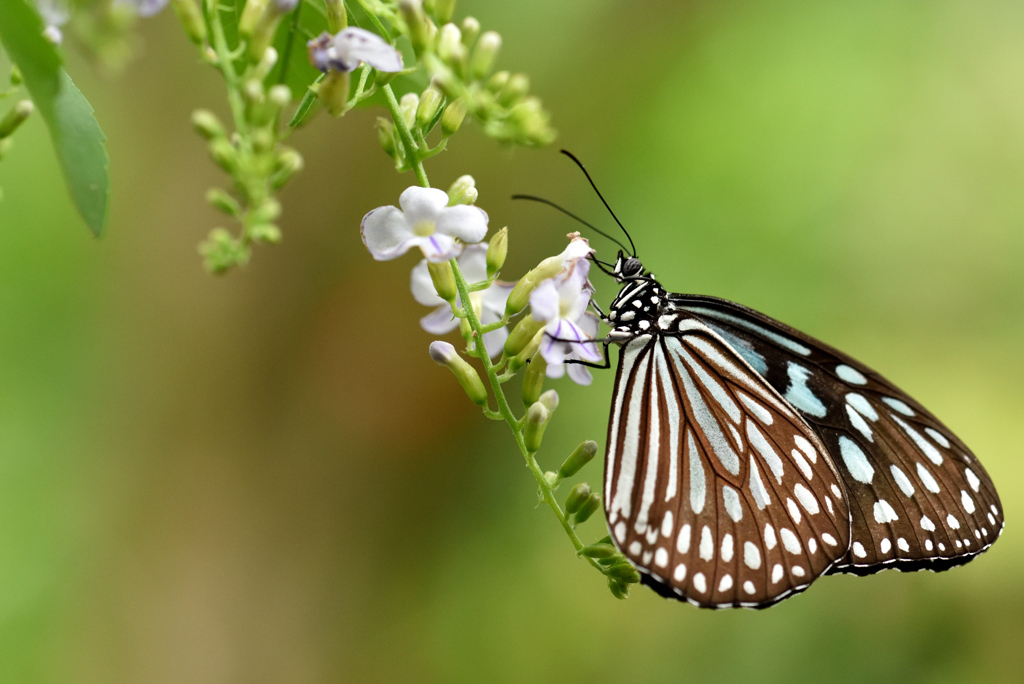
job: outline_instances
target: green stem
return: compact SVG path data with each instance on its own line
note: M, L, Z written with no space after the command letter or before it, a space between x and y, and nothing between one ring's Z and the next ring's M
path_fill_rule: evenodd
M212 0L207 3L209 19L213 38L214 48L217 55L217 64L226 82L228 99L236 130L242 136L247 130L244 104L238 86L238 77L235 71L232 59L221 20L219 6L216 0Z
M390 113L401 138L406 151L408 161L415 173L418 181L422 187L430 187L422 162L418 155L418 149L411 132L401 112L399 104L389 84L384 85L381 89L385 96L385 100Z
M290 61L290 56L293 46L296 34L299 28L299 17L304 3L300 1L293 12L292 19L280 63L281 65L277 82L280 84L286 83L288 70Z

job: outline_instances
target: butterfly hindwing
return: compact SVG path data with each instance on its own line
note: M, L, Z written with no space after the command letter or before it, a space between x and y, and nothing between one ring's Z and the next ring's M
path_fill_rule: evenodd
M691 316L663 317L664 329L634 338L621 351L613 401L605 473L605 509L614 541L658 592L707 607L765 607L803 589L845 555L850 542L849 509L839 475L818 436L797 412L716 333Z
M1003 526L1002 508L989 475L966 446L927 410L879 374L833 348L764 315L731 302L709 297L673 294L668 303L669 309L690 312L708 324L802 415L820 437L839 468L850 502L853 532L849 553L832 571L868 574L887 568L940 570L967 562L994 542Z

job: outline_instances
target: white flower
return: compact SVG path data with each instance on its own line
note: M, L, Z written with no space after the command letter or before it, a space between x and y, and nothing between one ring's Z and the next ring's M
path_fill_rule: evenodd
M483 210L471 205L448 206L448 195L441 190L414 186L403 191L399 200L401 209L391 206L377 208L366 214L361 223L362 240L374 258L381 261L397 258L413 247L419 247L430 262L440 263L456 256L463 250L456 238L465 243L476 243L483 239L487 232L488 216Z
M599 363L603 358L593 338L597 335L597 319L587 312L593 290L588 278L590 263L586 256L593 252L584 240L576 238L562 254L569 255L564 262L563 270L554 277L543 281L531 292L530 300L532 317L544 323L545 338L540 347L540 352L547 363L549 377L561 377L565 372L564 364L568 360L580 360ZM580 384L590 384L590 372L576 364L570 364L568 372L571 379Z
M421 319L420 323L424 330L432 334L443 335L459 327L459 320L453 317L450 305L438 296L428 271L427 260L423 259L412 271L411 287L414 298L422 305L437 307L434 311ZM500 320L504 312L505 304L513 285L497 281L485 290L470 293L470 298L482 324L486 325ZM468 245L457 261L464 277L469 284L486 280L486 261L487 243ZM484 342L488 353L492 358L499 355L509 334L506 326L484 334ZM460 299L456 304L462 306Z
M376 34L357 27L348 27L332 37L327 31L307 43L309 58L312 64L322 72L334 71L349 72L358 67L360 62L365 62L382 72L397 72L403 69L402 55L392 46Z
M70 9L68 3L64 0L36 0L37 9L46 26L43 32L44 37L55 45L61 45L63 36L60 27L66 24L70 18Z

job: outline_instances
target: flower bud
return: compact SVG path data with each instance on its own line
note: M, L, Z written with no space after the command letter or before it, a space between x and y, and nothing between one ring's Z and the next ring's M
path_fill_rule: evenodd
M579 470L593 459L597 452L598 446L596 442L592 440L587 440L580 444L561 466L559 470L559 474L562 478L566 478L576 474Z
M433 15L438 22L443 23L450 21L451 17L453 16L456 4L456 0L435 0L434 4Z
M567 514L575 514L582 506L591 495L591 487L586 483L579 483L570 492L565 501L565 509Z
M505 87L510 77L510 72L506 71L501 71L494 74L489 80L487 84L487 89L491 92L497 94Z
M639 575L634 567L626 560L611 567L608 572L608 575L624 581L628 583L636 583L640 580Z
M601 543L597 543L581 549L580 554L587 557L597 559L611 558L617 555L618 551L611 544Z
M396 149L394 134L394 126L392 120L381 117L378 117L375 125L378 135L379 142L386 153L393 158L395 157Z
M427 266L432 282L437 293L442 299L450 303L455 302L457 295L457 288L452 268L450 262L447 261L438 263L428 262Z
M237 152L233 145L225 138L217 138L212 140L209 147L211 155L215 162L223 169L229 173L233 173L237 166Z
M334 117L340 117L345 113L349 97L350 77L348 72L331 70L325 76L317 88L317 95L327 111Z
M531 292L536 287L536 283L532 278L529 272L515 284L506 302L505 315L510 316L517 314L524 309L529 302Z
M438 89L432 85L424 91L416 109L415 120L416 125L422 130L424 134L428 133L431 126L435 121L438 111L443 100L443 96Z
M408 28L410 41L417 56L421 55L427 48L430 42L430 31L420 0L399 0L399 8Z
M609 578L608 582L609 588L614 597L620 599L624 599L628 598L628 585L622 583L614 578Z
M224 190L217 188L211 188L207 193L207 201L213 206L226 214L233 216L239 216L241 213L241 208L237 201Z
M419 96L415 93L408 93L403 95L399 102L399 108L406 123L411 129L415 124L416 114L419 104Z
M256 208L251 212L251 218L254 223L270 223L276 220L280 216L282 209L280 202L273 198L267 198Z
M259 154L262 154L271 151L276 143L275 134L270 130L264 128L255 131L252 135L252 146L254 151Z
M503 266L507 255L508 243L507 238L508 228L504 227L493 236L488 245L486 256L486 270L488 279L493 279L498 273Z
M557 409L559 402L559 396L556 390L552 389L545 392L537 399L541 403L552 413Z
M535 354L533 358L530 362L524 375L521 391L521 396L524 406L531 406L538 402L546 377L547 364L543 357L539 354ZM538 333L539 338L543 333Z
M190 40L197 45L202 45L206 39L206 29L201 10L196 0L171 0L172 7Z
M471 47L479 34L480 30L480 22L472 16L468 16L463 19L461 26L462 42L467 48Z
M481 35L470 59L468 71L469 80L480 80L490 71L493 65L498 51L501 45L501 35L494 31L488 31Z
M248 262L251 253L249 249L238 241L224 228L215 228L210 233L207 240L199 245L199 252L204 256L205 266L211 273L219 275L224 273L234 266L244 265Z
M202 136L208 140L212 140L216 138L226 138L226 133L218 118L212 112L202 109L194 111L192 115L192 124L196 131Z
M13 134L16 129L30 116L34 109L33 103L29 100L22 100L17 102L0 122L0 139L6 138Z
M441 119L442 135L446 138L451 136L458 131L465 118L467 111L466 103L464 98L457 98L450 103L446 107Z
M516 74L511 76L498 95L498 103L506 107L510 107L519 101L529 91L529 78L524 74Z
M23 82L23 78L22 74L20 70L16 65L12 65L10 73L10 82L11 86L20 86Z
M238 21L238 30L241 35L245 37L251 36L256 27L268 6L270 0L247 0L241 15Z
M254 78L246 80L241 89L241 93L244 100L250 113L264 102L265 98L265 93L262 82Z
M461 204L472 204L476 201L478 194L475 185L475 179L469 174L458 177L449 188L447 192L449 199L448 206L455 206Z
M437 56L450 67L461 75L464 71L464 65L466 54L466 50L463 44L460 28L452 23L445 23L440 30L437 45Z
M591 494L581 505L575 516L574 524L581 524L587 520L597 511L600 506L601 500L599 495Z
M526 314L515 326L506 340L504 347L504 352L507 357L512 357L518 355L530 342L544 326L544 323L536 320L530 314Z
M546 484L553 489L557 488L558 484L558 477L556 472L550 471L546 471L543 475Z
M328 29L331 34L336 34L347 27L347 18L344 0L325 0Z
M250 77L262 83L276 64L279 56L277 50L271 46L265 49Z
M282 238L281 230L276 225L270 224L257 224L248 229L248 235L253 241L263 243L276 244L280 242Z
M529 407L526 418L526 424L524 432L524 439L527 450L532 453L539 450L542 442L544 433L550 418L550 413L546 407L538 401Z
M526 366L533 363L545 334L541 329L520 353L509 360L509 370L514 373Z
M512 108L505 123L511 133L508 137L522 144L533 145L546 145L554 140L555 132L550 125L550 117L536 97L531 96L524 99Z
M275 161L274 172L271 178L271 187L276 190L281 187L297 172L303 168L303 160L300 154L292 148L285 148L278 155Z
M454 374L468 396L474 403L484 407L487 403L487 392L479 376L474 368L459 355L451 344L441 341L435 341L430 344L429 351L431 358L440 365L448 367Z

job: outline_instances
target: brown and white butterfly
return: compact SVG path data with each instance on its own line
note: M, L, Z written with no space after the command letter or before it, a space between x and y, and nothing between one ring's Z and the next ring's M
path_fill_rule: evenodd
M886 568L943 570L967 562L994 543L1004 526L1002 509L992 481L969 449L927 410L874 371L829 346L751 309L718 298L667 293L638 259L620 254L611 273L623 286L604 319L613 328L607 340L621 345L609 430L604 487L605 509L612 539L655 591L705 607L766 607L808 587L818 577L827 572L873 573Z

